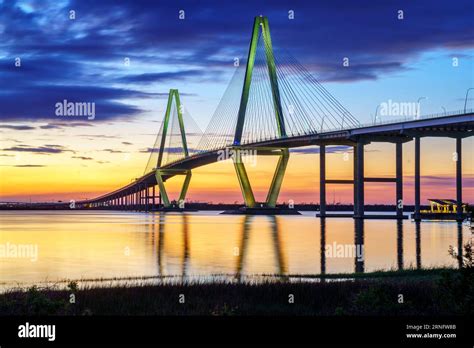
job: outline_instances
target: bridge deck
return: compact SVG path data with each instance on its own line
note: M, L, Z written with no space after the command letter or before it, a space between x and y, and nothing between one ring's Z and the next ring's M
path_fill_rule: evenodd
M437 117L423 117L419 119L382 124L376 124L350 129L344 129L304 135L272 139L256 143L243 144L242 147L251 147L262 153L271 148L294 148L315 145L341 145L354 146L358 141L371 142L403 142L412 140L414 136L421 137L431 137L435 136L448 137L467 137L473 135L474 123L474 112ZM79 202L83 204L101 202L134 192L139 187L143 188L153 186L157 184L154 171L139 178L134 182L116 190L93 199ZM218 154L221 149L203 152L160 167L164 169L193 169L218 161ZM164 181L175 175L174 174L163 175Z

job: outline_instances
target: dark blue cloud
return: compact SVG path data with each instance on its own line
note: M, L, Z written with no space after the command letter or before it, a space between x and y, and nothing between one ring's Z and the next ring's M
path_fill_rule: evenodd
M321 80L345 82L376 79L387 74L407 69L407 65L426 51L448 48L461 54L464 49L473 47L474 33L472 22L474 3L470 0L445 1L441 0L388 0L380 1L366 0L352 1L348 0L296 1L283 0L261 1L250 0L232 1L207 0L174 2L133 0L127 1L97 0L80 0L65 2L37 0L26 6L14 1L1 1L0 9L0 120L9 121L54 119L54 103L63 100L96 103L97 121L138 117L143 110L138 100L152 98L166 98L166 90L157 90L155 94L143 89L147 84L177 81L178 88L189 81L197 82L218 77L232 67L234 56L245 60L254 16L262 14L269 17L274 47L277 55L283 50L289 51ZM341 61L345 57L350 58L350 67L344 68ZM21 68L13 66L15 57L21 57ZM404 10L404 20L397 20L397 10ZM180 20L177 13L181 10L185 10L185 20ZM77 16L74 20L69 19L69 10L74 10ZM130 58L131 68L124 67L124 58ZM288 10L294 10L294 21L288 18Z
M182 80L194 77L200 77L204 76L205 72L198 70L184 70L180 71L170 72L150 73L147 73L135 75L128 75L118 78L117 81L125 83L149 83L154 82L177 81Z

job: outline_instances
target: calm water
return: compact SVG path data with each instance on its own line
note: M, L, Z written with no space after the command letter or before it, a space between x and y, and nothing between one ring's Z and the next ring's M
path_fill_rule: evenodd
M419 224L406 220L401 224L393 220L368 220L361 224L346 218L331 218L322 223L311 211L301 216L239 216L219 215L217 211L182 214L137 213L102 211L27 211L2 211L0 215L0 246L4 251L0 261L0 284L2 288L68 279L84 279L167 275L192 277L214 275L309 274L353 272L366 272L374 270L441 266L457 267L457 263L448 254L449 245L456 247L472 238L469 228L452 222L424 222ZM27 245L31 246L30 253L15 257L10 250ZM355 250L354 244L364 246ZM363 250L363 255L357 254L356 250Z

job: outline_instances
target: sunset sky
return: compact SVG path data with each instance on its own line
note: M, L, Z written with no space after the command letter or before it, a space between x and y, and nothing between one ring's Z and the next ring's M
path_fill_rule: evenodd
M143 173L163 117L169 88L178 88L186 109L201 129L205 129L235 70L235 57L245 61L254 17L261 14L268 17L274 46L287 48L362 124L372 122L377 105L389 102L417 102L421 96L421 115L463 110L467 88L474 87L474 30L472 18L474 4L471 0L443 1L369 1L329 0L313 1L156 1L16 1L0 0L0 201L44 201L92 198L129 183ZM422 138L422 198L454 198L455 144L453 139ZM192 201L243 202L232 163L227 161L195 169L187 198ZM303 148L292 153L279 201L319 202L318 183L319 173L317 148ZM366 176L393 176L395 172L395 145L377 143L366 146ZM352 174L352 152L342 147L328 148L327 178L349 178ZM264 199L277 158L259 158L256 167L247 167L257 199ZM474 139L463 139L464 201L474 203ZM55 104L64 100L96 103L96 118L56 116ZM404 186L405 204L413 203L414 144L404 144ZM366 202L371 203L395 203L394 184L370 184L366 184ZM331 185L327 187L328 201L352 202L352 187ZM169 181L172 197L176 194L180 177ZM474 89L467 100L467 108L474 108ZM350 66L343 66L343 58L349 58ZM287 18L290 10L294 11L294 19ZM180 11L184 11L185 19L179 19ZM398 18L402 9L403 19Z

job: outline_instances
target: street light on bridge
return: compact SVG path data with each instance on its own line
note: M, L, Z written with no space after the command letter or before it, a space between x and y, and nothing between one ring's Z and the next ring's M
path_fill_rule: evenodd
M420 106L421 100L425 99L429 99L425 96L421 96L423 97L419 97L417 101L418 107L418 114L416 118L418 119L420 116L420 108L421 110Z
M376 123L378 110L380 106L380 104L378 104L375 111L374 120L374 126Z
M474 88L468 88L466 92L465 102L464 109L464 113L466 113L466 109L468 96L469 91L474 89Z

